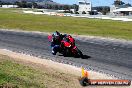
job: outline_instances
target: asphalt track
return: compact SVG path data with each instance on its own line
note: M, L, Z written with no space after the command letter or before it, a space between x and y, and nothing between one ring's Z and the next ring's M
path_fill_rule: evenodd
M28 54L46 59L52 60L55 61L62 63L70 64L75 66L82 67L82 66L89 70L92 70L107 74L121 79L128 79L132 80L132 43L127 43L109 41L105 40L89 39L84 40L83 38L76 38L76 44L81 51L82 51L85 56L85 59L69 57L64 57L60 54L58 54L55 56L51 54L51 50L49 45L50 45L48 41L47 36L46 34L38 33L24 32L20 32L6 31L0 30L0 48L3 49L8 49L17 52L21 53ZM89 55L90 57L90 58L88 57Z

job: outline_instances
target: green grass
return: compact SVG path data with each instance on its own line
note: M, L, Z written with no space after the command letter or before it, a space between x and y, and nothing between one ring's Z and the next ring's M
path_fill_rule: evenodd
M48 32L52 32L57 30L61 32L73 34L85 35L89 35L100 36L107 37L120 38L125 39L132 40L132 22L128 22L114 21L110 20L92 19L81 18L65 17L52 16L42 15L24 14L23 15L22 10L18 9L0 9L0 28L11 29L18 29L22 30L37 31Z
M54 70L46 68L44 66L42 67L43 69L36 68L40 66L38 65L34 65L32 64L34 63L30 64L31 63L25 64L27 62L17 62L12 59L12 58L5 56L0 55L0 84L0 88L4 88L2 87L1 86L8 86L10 88L41 88L73 88L77 87L74 80L78 80L77 79L75 76L59 72L59 71Z

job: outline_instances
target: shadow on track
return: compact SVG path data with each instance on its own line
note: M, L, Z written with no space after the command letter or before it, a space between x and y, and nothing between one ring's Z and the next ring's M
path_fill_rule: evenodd
M92 57L87 55L82 55L84 56L80 58L84 59L88 59Z
M83 57L74 57L75 58L87 59L91 58L91 56L85 55L81 56ZM68 57L72 57L74 56L72 56L68 55L70 56L65 56L61 54L57 55L59 56Z

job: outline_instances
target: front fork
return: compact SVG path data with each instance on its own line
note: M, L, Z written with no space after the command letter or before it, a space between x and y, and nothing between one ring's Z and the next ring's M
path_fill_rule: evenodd
M72 53L75 54L76 54L78 48L75 46L72 48Z

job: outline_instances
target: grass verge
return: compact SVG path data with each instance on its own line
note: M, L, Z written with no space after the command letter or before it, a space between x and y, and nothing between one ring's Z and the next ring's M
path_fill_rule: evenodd
M24 14L21 9L0 9L0 28L9 29L18 29L32 31L50 32L52 32L57 30L61 32L74 34L85 35L90 35L106 37L120 38L125 39L132 40L132 22L128 22L114 21L110 20L92 19L80 18L66 17L52 16L42 15Z
M36 68L40 66L38 65L32 64L14 61L15 60L11 58L6 56L0 55L0 88L4 86L4 87L15 88L77 88L79 87L79 83L75 83L78 82L77 77L72 75L67 74L53 70L54 69L49 69L44 66L43 65L43 69Z

